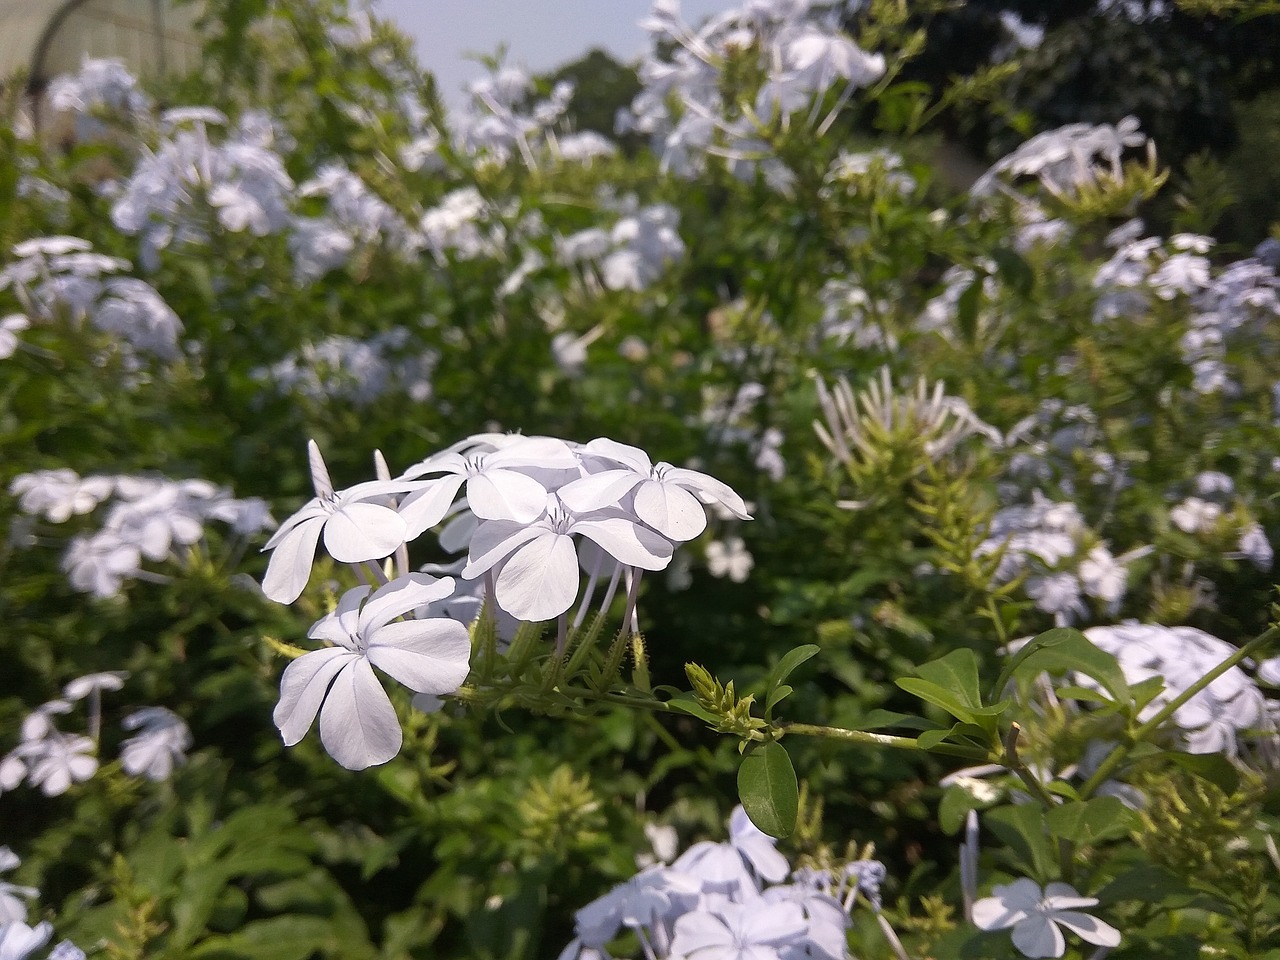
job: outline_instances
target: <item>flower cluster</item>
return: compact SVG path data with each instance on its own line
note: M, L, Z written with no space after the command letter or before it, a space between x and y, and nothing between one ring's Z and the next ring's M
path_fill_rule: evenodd
M24 900L34 901L41 893L35 887L21 886L0 879L0 956L7 960L29 960L39 950L46 946L52 935L52 925L45 920L34 927L27 925L28 908ZM86 954L67 939L57 944L47 956L47 960L85 960ZM0 875L21 866L21 859L6 846L0 846Z
M1036 135L992 166L972 187L971 192L975 197L987 196L1021 177L1035 177L1046 191L1057 196L1073 196L1084 186L1095 183L1101 174L1120 177L1121 159L1127 149L1140 147L1149 141L1140 131L1138 120L1130 115L1115 124L1074 123Z
M681 20L678 0L660 0L643 24L653 37L654 54L640 65L640 77L644 86L627 113L619 117L618 129L639 131L653 136L664 168L687 178L703 170L707 155L723 156L737 176L753 176L760 160L769 158L770 151L763 137L767 123L784 122L804 110L823 133L855 90L877 81L886 69L883 56L864 52L840 30L835 16L812 13L807 0L770 3L750 2L716 17L695 31ZM758 75L760 79L741 101L725 92L733 87L723 81L731 69L738 77ZM765 165L763 172L782 185L788 176L775 162ZM825 94L837 88L836 103L819 123ZM668 60L659 51L672 52Z
M338 334L303 346L270 366L253 371L254 378L284 395L292 394L319 403L331 400L365 408L390 393L402 393L415 402L424 402L432 396L431 376L438 360L438 352L431 350L412 350L411 335L407 328L399 327L362 340Z
M1005 583L1025 576L1024 589L1039 609L1054 616L1058 625L1072 624L1088 613L1086 598L1093 598L1113 617L1128 589L1129 565L1150 553L1151 547L1140 547L1117 556L1088 528L1075 503L1050 501L1037 489L1030 504L1003 508L991 519L986 538L975 551L980 556L998 554L1000 559L995 574L995 583Z
M1145 707L1140 719L1149 718L1237 650L1234 646L1197 628L1187 626L1167 627L1149 624L1128 623L1084 630L1085 636L1101 649L1115 656L1130 685L1158 677L1164 682L1163 690ZM1171 720L1184 732L1187 752L1236 754L1238 739L1243 733L1264 731L1274 737L1280 726L1280 711L1241 667L1234 665L1176 709ZM1078 683L1096 686L1096 682L1082 676L1075 678Z
M852 861L837 871L806 868L792 872L787 860L775 848L775 841L758 830L739 806L730 817L728 842L697 842L670 865L654 864L576 913L575 938L562 952L559 960L604 960L612 955L606 951L624 930L634 937L645 960L685 958L689 960L725 960L748 957L759 960L814 958L838 960L848 957L845 933L849 925L849 914L859 897L878 911L880 885L887 874L881 862L869 860Z
M116 337L123 344L170 360L177 355L181 321L154 288L138 278L117 275L131 267L128 261L94 252L88 241L66 235L25 240L11 250L16 259L0 269L0 292L11 290L25 313L7 317L0 328L0 338L26 328L32 321L46 323L64 319L76 324L88 323ZM0 340L0 357L11 355L16 344L6 349L4 339Z
M48 796L64 794L73 784L91 779L99 768L98 749L102 719L101 692L121 690L128 675L122 671L90 674L70 681L64 688L62 697L46 702L29 713L20 727L21 742L0 760L0 793L13 790L25 780ZM167 780L191 746L191 734L184 721L165 707L147 707L132 711L122 722L123 729L136 732L121 745L121 762L126 773L156 781ZM86 705L88 734L67 733L58 729L54 718L72 713L76 704L83 701ZM3 905L0 901L0 920L3 916Z
M261 114L248 113L227 134L212 133L228 126L228 118L215 109L203 107L174 109L163 114L162 123L169 131L154 150L144 153L130 177L118 186L111 216L116 227L126 234L141 236L141 263L150 270L158 264L159 252L173 244L205 244L213 220L228 232L248 232L259 237L284 230L290 223L289 192L295 187L276 148L272 123Z
M301 656L286 670L276 720L288 744L302 739L319 710L322 741L333 756L351 769L387 761L399 751L401 734L392 708L369 665L376 665L417 693L437 696L456 691L468 674L469 643L463 625L451 617L474 618L475 604L452 602L478 592L508 616L527 623L559 619L562 643L567 629L566 614L580 594L581 570L589 574L574 626L582 622L601 576L610 578L600 610L607 611L621 579L627 583L626 623L633 622L641 573L665 569L678 544L695 538L707 527L706 504L718 504L739 519L750 519L744 501L725 484L701 472L653 462L642 450L601 437L581 445L551 438L480 433L413 465L395 480L382 468L382 478L335 491L317 445L309 444L311 471L316 497L283 522L264 549L273 551L263 582L263 593L279 603L293 603L307 586L319 541L334 559L375 577L380 585L347 591L334 613L313 625L309 636L337 645ZM446 549L466 550L466 557L453 567L463 582L408 571L407 544L448 519L438 538ZM392 579L377 562L394 555L400 575Z
M21 474L9 486L24 513L60 524L77 515L87 514L114 497L98 532L73 537L62 563L73 588L104 598L118 595L126 579L157 577L142 568L143 559L160 562L176 558L183 548L191 548L205 537L205 524L213 519L226 524L242 541L275 525L263 501L257 498L236 499L227 490L204 480L170 480L166 478L131 475L94 475L82 477L66 467Z

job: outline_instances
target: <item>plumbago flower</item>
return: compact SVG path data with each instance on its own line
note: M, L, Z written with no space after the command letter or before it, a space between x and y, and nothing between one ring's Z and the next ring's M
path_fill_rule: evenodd
M399 752L403 737L392 703L372 672L375 665L417 693L440 695L456 691L469 673L470 640L466 628L456 621L442 618L398 620L418 607L443 599L453 593L454 579L411 573L374 590L360 586L344 593L335 611L313 624L308 635L333 645L307 653L290 663L282 676L281 699L274 712L274 720L288 746L302 740L319 713L321 739L327 751L345 768L357 770L388 761Z
M385 558L403 544L410 535L405 521L396 510L383 504L388 497L409 492L420 486L399 481L367 481L342 491L335 491L319 449L313 440L308 443L311 473L316 496L282 524L263 549L274 550L262 585L263 591L270 599L286 604L298 599L309 580L316 547L323 533L325 547L336 560L346 563L358 563Z
M878 885L886 873L880 862L859 859L836 871L806 868L792 872L787 860L774 848L775 841L753 826L740 805L731 816L729 842L698 842L670 866L652 865L575 913L575 938L560 955L560 960L591 960L611 956L604 950L624 930L634 934L647 960L795 960L808 957L841 960L847 958L846 932L859 892L878 911ZM793 882L783 883L790 872Z
M994 886L993 896L976 901L972 907L973 923L981 929L989 931L1013 928L1012 939L1014 946L1028 958L1061 957L1065 951L1065 939L1060 927L1064 927L1088 942L1102 947L1116 947L1121 939L1118 929L1078 909L1097 906L1097 898L1080 896L1072 886L1059 882L1050 883L1042 890L1033 880L1022 878L1011 884Z
M707 527L706 504L740 519L750 519L745 502L728 486L707 474L651 460L642 450L602 438L581 446L556 438L485 433L473 435L413 465L396 480L379 457L378 479L335 492L315 442L308 445L317 496L285 522L263 549L274 551L262 584L265 595L281 603L293 602L306 586L320 537L333 558L383 582L371 595L369 586L344 593L336 612L314 624L309 635L336 646L302 655L286 669L275 717L287 745L299 742L319 713L323 744L340 763L354 770L387 761L398 752L402 736L391 704L369 668L375 665L419 694L418 702L435 707L436 697L456 691L468 675L469 626L489 603L500 640L515 635L514 623L557 620L557 650L563 652L571 630L567 613L579 594L583 570L589 577L571 629L581 627L601 576L609 580L599 610L607 613L621 581L626 587L625 625L637 632L636 600L642 572L662 570L670 563L677 543L694 538ZM437 525L440 547L467 555L449 564L429 563L422 570L460 575L461 581L409 572L409 542ZM416 619L392 623L413 609Z

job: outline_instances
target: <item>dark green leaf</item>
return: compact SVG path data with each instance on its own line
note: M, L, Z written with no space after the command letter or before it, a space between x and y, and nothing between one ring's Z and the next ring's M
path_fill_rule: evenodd
M776 838L786 837L794 830L798 809L798 783L792 763L784 747L775 741L759 745L752 745L742 760L737 777L739 796L745 810L752 822L765 833Z
M1045 820L1051 835L1082 845L1090 845L1100 840L1127 835L1135 824L1135 815L1118 799L1111 796L1103 796L1084 801L1066 803L1046 812Z

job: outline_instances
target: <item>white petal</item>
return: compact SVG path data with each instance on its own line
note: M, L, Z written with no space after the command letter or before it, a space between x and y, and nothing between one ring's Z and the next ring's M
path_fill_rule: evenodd
M444 599L454 592L455 581L450 577L438 579L428 574L416 573L404 576L378 588L368 599L360 612L358 628L359 635L370 641L392 620L420 606Z
M717 947L731 947L733 943L733 935L723 921L712 914L700 911L687 913L679 917L675 923L671 949L673 955L685 956L697 950L711 950Z
M415 692L440 695L456 691L469 674L470 641L467 628L456 621L441 619L390 623L379 632L376 640L370 643L367 654L370 662Z
M503 567L496 584L496 598L501 607L517 619L534 622L549 620L566 611L577 596L579 581L576 553L571 537L544 530L541 535L515 552Z
M308 631L307 637L325 641L355 650L354 639L358 630L358 617L361 604L372 590L368 585L351 588L343 593L334 611L316 621Z
M535 480L513 470L501 469L489 469L468 479L466 493L468 505L474 514L481 519L498 520L511 520L527 524L538 518L547 507L547 490Z
M580 533L602 548L617 561L625 565L639 567L646 570L661 570L667 566L673 554L673 546L668 540L648 529L626 518L614 517L598 520L579 520L570 527L570 532Z
M308 443L308 454L310 471L317 498L323 499L333 494L334 490L327 468L318 446L312 438Z
M312 651L290 662L283 673L281 681L281 698L273 713L273 721L280 731L285 744L291 746L300 741L310 728L335 675L356 656L343 648L327 648L322 650Z
M263 593L272 600L284 604L290 604L299 597L309 579L318 539L325 524L323 517L314 517L295 525L284 537L277 539L262 585Z
M295 513L285 520L278 528L262 549L266 551L274 548L279 541L289 534L295 527L312 518L323 518L328 516L328 512L320 504L319 500L312 499Z
M660 533L678 542L686 542L698 536L705 528L707 523L705 509L702 504L692 493L680 486L670 483L654 481L644 481L637 489L635 497L635 511L637 516Z
M1057 926L1042 914L1034 914L1015 925L1012 936L1013 945L1028 958L1061 957L1065 950L1065 940Z
M330 516L324 527L324 545L334 559L347 564L384 558L396 550L406 539L406 524L393 509L372 503L349 503Z
M606 470L570 482L556 491L563 503L576 513L584 513L615 504L646 477L631 470Z
M617 442L607 438L596 438L586 444L583 449L585 452L607 458L616 462L621 463L635 471L647 476L653 467L649 455L639 448Z
M571 469L578 466L578 460L570 447L562 440L556 438L540 436L536 437L521 437L486 456L485 463L499 467L525 466L542 467L553 469Z
M331 756L347 769L358 770L389 761L399 752L403 736L394 710L386 693L377 680L368 661L363 658L356 658L334 681L320 715L320 730L322 742Z
M664 481L697 491L709 498L720 502L740 519L751 519L743 499L725 483L702 472L681 468L670 468L663 475Z
M398 511L406 525L406 540L412 540L440 522L447 514L465 478L459 474L450 474L430 481L424 488L409 495L398 505Z
M509 520L482 521L477 527L470 541L468 561L462 572L463 579L474 579L491 568L521 545L547 533L547 528L540 526L528 526Z
M1093 916L1075 911L1055 911L1052 915L1052 920L1075 933L1087 942L1100 946L1115 947L1120 943L1121 935L1117 929Z

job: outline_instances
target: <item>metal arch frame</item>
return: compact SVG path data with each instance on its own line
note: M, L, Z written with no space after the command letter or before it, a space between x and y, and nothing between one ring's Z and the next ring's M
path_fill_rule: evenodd
M48 82L49 78L44 75L44 62L54 38L69 16L79 8L88 4L91 0L65 0L50 18L35 47L30 64L30 71L27 84L29 92L34 93ZM163 34L164 30L163 13L164 0L152 0L152 25L160 41L161 70L163 71Z

